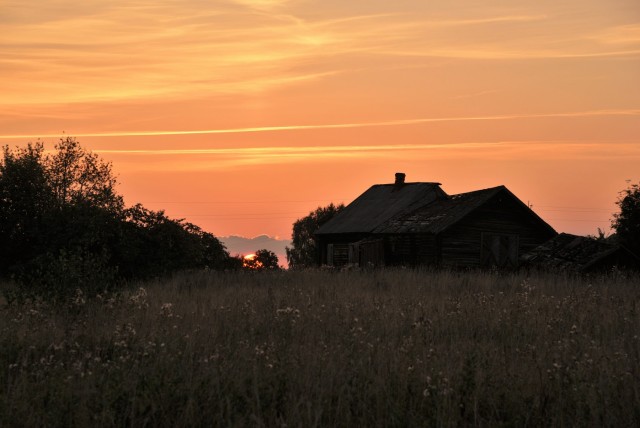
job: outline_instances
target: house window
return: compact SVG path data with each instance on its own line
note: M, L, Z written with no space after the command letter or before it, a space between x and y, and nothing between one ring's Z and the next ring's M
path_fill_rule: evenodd
M482 233L481 256L481 265L487 267L495 266L500 267L517 267L518 263L519 236L514 234Z
M327 265L332 266L334 265L334 245L332 244L327 244Z

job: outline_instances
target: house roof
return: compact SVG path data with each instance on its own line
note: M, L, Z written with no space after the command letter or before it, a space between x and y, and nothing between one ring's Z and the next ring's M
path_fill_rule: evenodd
M440 183L425 182L421 183L381 184L374 185L352 202L333 218L322 226L316 233L317 235L347 233L371 233L378 227L395 216L414 211L419 208L447 196L445 192L439 187Z
M485 203L498 193L507 189L503 186L496 187L454 195L442 199L436 200L425 206L407 214L394 217L382 224L374 230L374 233L430 233L437 234L454 224Z
M440 187L440 183L407 183L399 186L394 184L374 185L318 230L315 234L365 233L384 234L421 233L438 234L455 224L499 194L506 195L518 204L529 219L555 236L556 231L504 186L500 186L448 196Z
M522 256L522 261L531 265L547 268L551 268L567 270L587 271L601 267L603 263L610 259L612 264L619 260L625 259L639 267L640 260L635 255L620 245L588 237L562 233Z

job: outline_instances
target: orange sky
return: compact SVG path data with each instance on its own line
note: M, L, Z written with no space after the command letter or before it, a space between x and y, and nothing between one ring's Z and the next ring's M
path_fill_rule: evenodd
M639 0L485 1L368 0L363 2L287 0L91 0L0 0L0 144L21 145L40 138L50 146L65 132L113 163L128 203L138 202L176 217L184 217L219 236L265 234L288 238L293 220L328 202L349 202L374 183L391 182L396 171L406 172L408 181L438 181L449 194L504 184L559 231L587 234L608 226L618 191L640 180L640 9Z

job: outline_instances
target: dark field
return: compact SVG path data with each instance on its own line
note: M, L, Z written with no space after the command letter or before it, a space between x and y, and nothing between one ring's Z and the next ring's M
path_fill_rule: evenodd
M130 291L90 300L79 294L65 306L53 307L41 302L7 306L0 301L0 426L467 426L640 426L640 278L616 274L590 278L533 274L456 273L390 270L373 272L196 273L132 286Z

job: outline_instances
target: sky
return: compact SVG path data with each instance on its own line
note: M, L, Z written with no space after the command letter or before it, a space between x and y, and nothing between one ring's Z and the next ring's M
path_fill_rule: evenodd
M292 222L319 206L353 200L373 184L393 182L394 172L406 172L408 182L439 182L449 194L505 185L558 231L594 235L600 227L608 232L618 193L640 177L640 2L634 0L505 1L413 0L381 1L223 0L0 0L0 145L21 146L38 139L50 148L62 136L72 136L113 164L126 202L164 210L172 217L184 218L219 236L269 236L279 240L290 238Z

